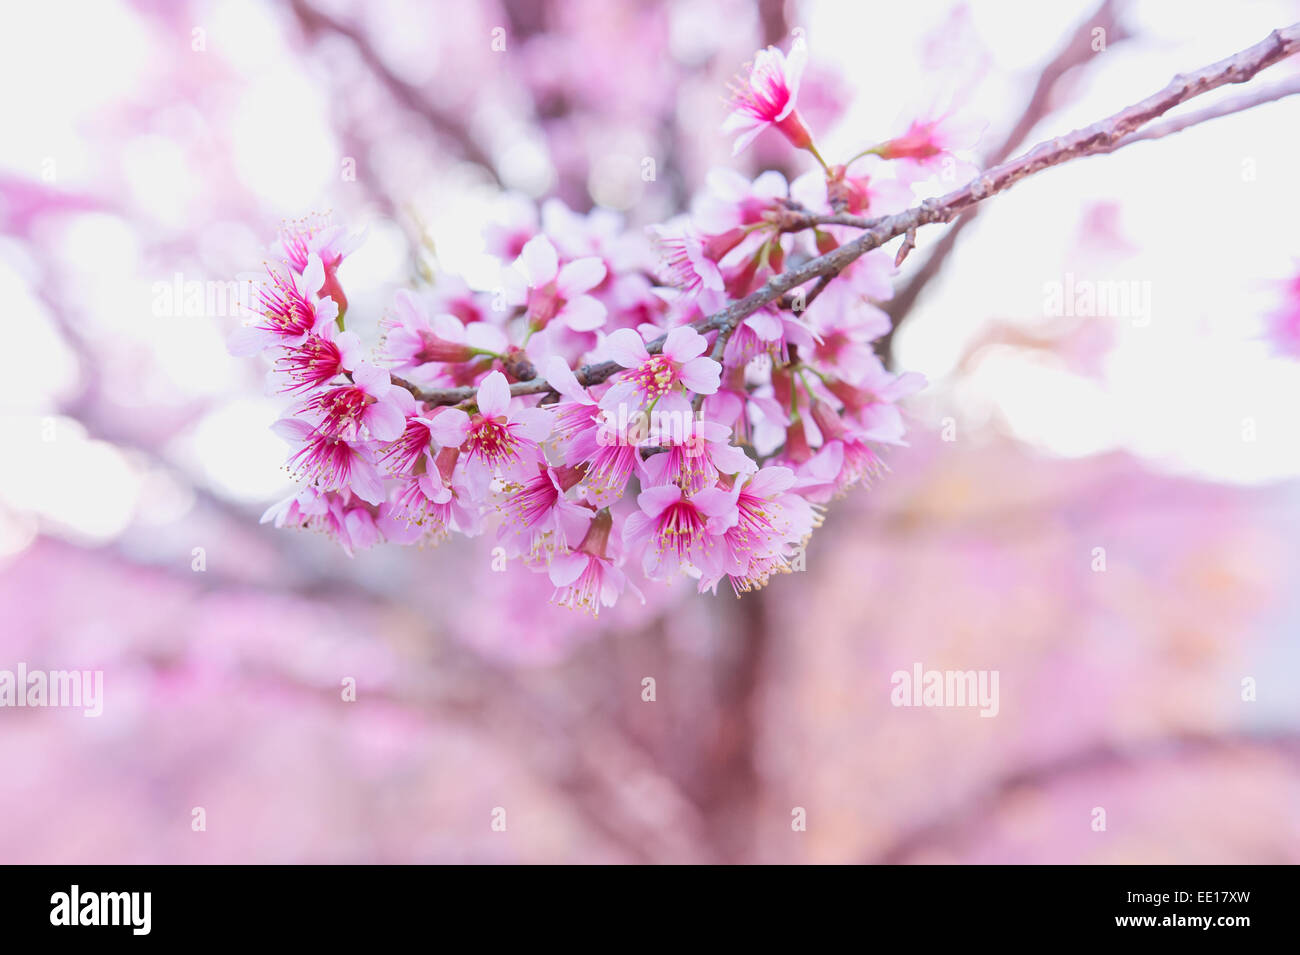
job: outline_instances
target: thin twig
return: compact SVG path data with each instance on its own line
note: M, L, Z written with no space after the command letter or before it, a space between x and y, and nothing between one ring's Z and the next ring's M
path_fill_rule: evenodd
M1300 93L1300 75L1295 75L1286 80L1250 93L1227 99L1204 109L1181 116L1171 117L1130 135L1118 144L1116 148L1143 141L1150 141L1166 137L1196 125L1253 108L1266 103L1280 100Z
M1042 68L1032 93L1017 121L998 146L984 158L984 166L995 166L1009 159L1052 108L1052 96L1064 76L1095 57L1094 30L1103 30L1107 48L1129 37L1118 18L1124 4L1111 0L1104 0L1093 15L1080 24L1055 57ZM914 306L922 291L939 272L956 245L962 230L968 226L976 212L960 219L948 230L930 252L921 266L888 303L886 310L891 319L891 330L876 343L876 351L882 358L887 360L895 331Z

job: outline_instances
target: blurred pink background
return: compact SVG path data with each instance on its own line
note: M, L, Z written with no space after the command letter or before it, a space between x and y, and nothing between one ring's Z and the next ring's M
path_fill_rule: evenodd
M457 540L432 550L380 548L349 559L330 540L258 525L260 512L289 486L258 369L225 353L234 310L157 315L157 283L224 281L257 267L280 219L326 210L370 234L344 271L357 328L371 330L395 290L438 268L482 276L481 229L527 198L558 196L580 213L601 205L642 226L678 213L713 165L802 171L776 136L733 162L721 124L725 83L759 47L804 29L812 57L800 108L837 151L898 132L899 116L957 88L993 148L1014 128L1040 69L1098 4L889 5L733 1L139 2L33 4L7 12L0 73L16 94L0 102L0 277L8 358L0 384L0 668L102 669L105 710L0 709L0 861L17 863L450 862L633 862L1272 863L1300 861L1300 483L1300 365L1272 355L1260 329L1300 251L1285 210L1296 208L1295 99L1043 174L984 208L893 341L896 366L925 373L932 384L908 405L910 441L874 486L835 503L807 551L807 567L740 601L673 587L594 619L550 606L546 578L493 572L487 543ZM1059 79L1022 147L1098 118L1300 17L1294 1L1234 7L1131 2L1106 48ZM891 706L891 673L924 667L1000 672L1000 712ZM1150 283L1149 320L1048 318L1043 288L1068 276ZM1195 215L1229 213L1238 227L1225 243L1207 242ZM903 287L944 233L934 229L903 268Z

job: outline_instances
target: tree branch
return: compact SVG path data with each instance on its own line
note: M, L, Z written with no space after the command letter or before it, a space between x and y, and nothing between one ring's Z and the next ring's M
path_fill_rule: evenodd
M322 32L330 32L342 37L350 42L368 69L390 92L395 100L402 106L421 117L435 134L456 144L464 158L482 167L499 183L499 178L492 158L455 116L431 103L423 91L398 76L385 62L363 31L317 9L305 0L290 0L290 5L304 32L310 36Z
M831 222L862 227L863 233L835 249L769 279L760 289L692 325L701 333L732 327L750 314L779 299L785 293L812 280L841 271L866 253L924 225L950 222L960 214L1039 171L1082 157L1111 152L1123 146L1132 133L1180 104L1224 85L1248 82L1261 71L1300 50L1300 22L1273 32L1260 42L1236 54L1188 74L1180 74L1159 91L1101 121L1039 144L1017 158L993 167L955 191L896 214L869 219L843 215L808 217L809 224ZM422 391L402 382L419 399L431 404L455 404L472 399L477 390L470 386ZM582 386L600 383L622 369L617 363L609 361L580 368L574 373ZM511 394L517 396L554 391L542 377L510 385ZM650 353L661 351L666 335L646 345Z
M1039 790L1083 774L1174 761L1253 751L1270 752L1300 766L1300 736L1290 730L1258 732L1234 730L1220 735L1184 732L1122 748L1107 744L1097 744L1008 774L996 780L978 796L964 800L956 816L920 825L883 850L872 861L881 864L902 864L926 847L959 841L973 822L986 824L1001 804L1027 790Z
M1250 109L1263 104L1283 99L1300 93L1300 74L1266 88L1223 101L1201 110L1182 116L1172 117L1130 135L1120 142L1116 148L1139 142L1160 139L1199 124Z

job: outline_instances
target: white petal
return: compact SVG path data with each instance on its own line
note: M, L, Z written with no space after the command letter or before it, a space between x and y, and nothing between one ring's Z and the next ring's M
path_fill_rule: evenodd
M292 443L300 443L306 440L314 430L313 426L300 418L288 417L277 420L270 429L279 436Z
M633 329L624 328L616 331L607 336L604 343L604 349L611 359L626 368L636 367L648 360L650 356L640 335Z
M386 399L370 405L363 414L363 420L372 438L381 441L393 441L402 436L405 429L405 418L395 400Z
M368 503L377 505L385 502L385 495L382 478L373 464L358 455L352 460L350 488Z
M516 267L526 276L531 287L538 288L546 285L556 278L558 270L558 258L555 248L545 236L539 235L527 241L515 263Z
M605 279L607 272L604 262L598 257L587 257L570 262L560 269L557 278L557 289L569 299L596 287Z
M524 408L517 411L510 417L510 424L519 426L514 432L527 439L538 443L545 439L549 434L553 426L553 418L551 412L543 408Z
M581 295L568 301L555 318L574 331L592 331L601 327L605 324L607 313L606 307L592 296Z
M463 443L468 432L469 420L467 413L461 409L453 408L448 408L430 417L430 431L433 438L439 445L444 446L456 447Z
M325 271L320 258L316 253L310 253L308 263L302 275L304 287L309 294L317 294L325 282Z
M508 383L504 375L499 371L492 371L480 385L477 394L477 402L480 412L487 417L493 418L505 416L508 410L511 397Z
M391 380L387 370L368 362L363 361L358 363L353 372L353 382L367 394L377 398L382 398L387 392L391 386Z
M676 363L683 363L698 357L704 353L707 347L707 343L705 339L700 333L690 326L678 326L670 331L666 338L662 349L662 353Z
M720 384L721 367L719 363L709 358L699 357L686 362L680 369L680 377L683 384L690 390L698 394L710 395L716 392Z

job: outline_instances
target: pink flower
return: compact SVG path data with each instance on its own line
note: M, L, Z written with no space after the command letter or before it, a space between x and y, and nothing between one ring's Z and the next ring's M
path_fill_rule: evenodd
M527 286L526 293L516 285L510 291L516 300L522 298L527 307L527 319L534 329L544 329L553 322L578 332L592 331L604 325L606 318L606 308L601 302L586 293L600 284L606 278L606 267L598 257L579 258L561 267L554 245L544 236L537 236L527 242L514 265L515 272Z
M686 419L693 424L686 434L672 434L652 433L648 440L650 444L667 447L666 451L652 455L643 462L641 467L646 486L675 484L689 493L714 485L720 474L749 474L757 469L756 463L739 448L730 444L731 428L713 421Z
M512 260L518 257L526 244L538 232L538 213L535 203L522 193L512 192L502 196L497 205L493 219L482 231L487 252L504 260Z
M413 474L422 460L426 468L433 463L433 445L432 430L436 425L429 418L416 415L407 416L403 433L384 451L380 454L379 459L387 468L390 474Z
M431 314L451 314L467 326L480 322L492 324L494 320L490 302L483 293L474 291L463 278L453 275L440 275L435 286L425 293Z
M349 234L344 226L333 223L327 215L316 214L286 224L281 228L278 238L283 260L301 275L306 270L311 253L319 256L325 269L332 270L340 264L343 258L360 246L364 239L364 232Z
M737 595L758 589L765 585L772 573L786 570L785 550L791 545L801 545L820 521L816 513L799 495L790 492L795 483L795 474L785 467L764 467L746 483L744 478L738 479L733 489L737 510L737 521L722 534L725 558L714 573L701 578L699 590L714 590L722 576L728 576Z
M228 348L231 354L237 356L251 355L273 346L298 347L311 335L338 318L338 308L330 298L318 301L310 293L310 283L324 272L317 258L311 264L301 287L293 275L268 268L269 282L261 288L259 295L259 315L252 325L238 329L229 337Z
M313 520L325 514L328 509L327 496L315 487L309 486L300 489L293 494L268 508L261 517L259 523L274 522L274 526L278 528L286 526L297 527L309 526Z
M810 307L807 314L817 336L814 346L800 353L812 356L821 368L847 379L855 379L880 363L870 343L889 332L891 325L890 317L879 308L857 297L838 293L823 303L831 295L832 283Z
M362 347L359 337L351 332L339 332L333 321L323 324L300 345L285 348L276 362L272 375L273 380L280 384L279 390L283 392L300 392L313 390L329 383L343 374L362 366Z
M593 397L578 384L576 377L563 359L553 355L544 366L547 381L565 400L552 407L555 420L552 436L556 447L570 464L583 466L585 470L584 484L589 501L603 505L621 496L639 461L639 446L625 441L609 426L606 415Z
M647 245L638 233L627 231L622 215L609 209L597 207L585 214L574 212L559 198L551 198L544 202L542 208L542 232L552 239L561 256L568 259L580 259L587 256L594 256L602 260L610 272L631 273L645 268L650 264Z
M718 236L704 236L689 226L678 227L657 227L652 230L661 249L666 281L686 293L694 294L705 288L720 292L725 289L718 262L748 234L738 227Z
M301 445L300 449L290 457L289 465L296 475L316 485L319 490L326 491L351 490L368 503L379 504L385 497L382 479L374 462L372 442L351 443L339 437L323 433L308 422L296 417L280 419L272 428L292 443Z
M497 299L453 276L441 277L436 290L399 293L383 325L383 367L366 361L357 335L342 330L346 302L334 272L355 241L324 220L285 229L279 240L284 263L273 266L252 322L232 340L236 351L273 350L272 382L296 404L274 429L293 443L288 468L306 486L265 511L264 521L326 531L350 554L380 542L409 545L483 533L489 516L513 563L550 578L553 602L597 612L631 588L629 566L644 580L687 574L713 593L724 580L740 595L790 568L820 517L820 504L883 467L876 449L904 438L898 400L921 385L919 376L892 376L872 353L871 341L888 330L887 318L870 303L892 295L893 257L879 248L843 268L806 314L768 306L749 311L722 340L709 318L794 262L832 250L854 230L833 225L799 234L792 208L881 210L879 177L821 165L826 176L800 179L793 190L778 172L749 178L716 170L687 218L656 230L673 287L656 285L646 235L606 209L578 215L554 199L521 230L496 236L517 259L506 273L506 301L523 308L501 315ZM816 153L794 105L806 51L798 41L787 56L763 50L735 102L742 147L767 124ZM924 162L928 149L899 139L893 164Z
M590 508L566 498L566 492L577 484L583 477L582 469L573 467L553 468L539 465L538 474L517 490L509 492L500 508L506 518L500 529L499 539L507 543L513 535L524 535L526 545L519 550L528 562L548 561L553 553L565 553L586 529L594 513Z
M797 148L806 149L812 145L812 139L796 109L798 88L807 57L806 46L802 38L796 38L787 57L773 45L758 52L747 79L732 86L732 110L723 125L724 132L739 132L733 148L733 155L738 155L766 128L775 127Z
M350 558L356 550L368 550L385 539L376 521L375 509L360 502L350 500L345 503L341 498L337 496L331 500L332 532Z
M530 468L543 459L539 443L551 433L552 421L550 413L543 408L519 407L512 411L509 385L501 371L492 371L481 383L477 392L477 411L472 418L464 411L454 408L446 410L434 420L441 434L440 443L462 447L465 457L465 468L470 488L477 496L483 496L494 477L506 484L519 484L530 476Z
M447 493L429 498L425 513L425 525L444 533L454 531L467 536L476 536L482 532L482 520L473 496L465 485L459 482L444 486ZM424 481L421 486L426 489L426 495L433 481Z
M766 306L752 313L736 326L724 349L724 360L728 366L743 365L759 355L767 353L775 355L781 363L785 363L789 346L796 345L803 349L812 349L816 343L816 337L807 324L791 313L770 306Z
M886 215L902 211L915 200L911 188L899 180L882 175L886 163L876 155L868 154L846 165L832 165L828 173L818 168L800 176L791 183L790 196L804 206L815 211L828 212L838 208L856 215ZM856 171L850 175L850 166Z
M572 609L579 608L598 616L601 606L613 607L624 589L629 589L644 604L645 600L641 593L627 581L626 576L607 554L611 544L612 516L608 510L602 510L592 520L585 536L577 548L571 553L554 556L547 572L556 589L552 597L552 603Z
M280 231L279 240L282 261L303 277L308 291L334 300L341 314L347 311L347 300L337 278L336 272L344 257L356 249L364 239L364 231L349 235L344 227L332 223L328 216L314 215L285 225ZM314 257L321 265L318 275L313 275L311 263Z
M667 334L661 353L651 356L640 334L633 329L619 329L605 339L606 349L611 358L626 369L600 402L602 409L615 409L630 398L635 398L639 408L683 387L697 394L707 395L716 392L720 383L721 366L715 361L702 355L708 347L705 338L690 326L679 326Z
M395 296L395 316L385 320L385 357L390 361L394 372L404 375L431 363L465 363L479 356L499 356L507 350L508 343L500 329L482 322L473 322L466 326L455 315L443 314L430 317L423 303L404 289Z
M874 353L861 366L851 380L830 381L827 389L844 404L843 415L852 420L856 431L865 438L881 443L902 444L905 428L896 403L903 398L923 388L926 382L924 377L914 371L895 376L887 370Z
M440 466L407 477L394 491L385 510L381 513L380 526L389 539L399 538L408 543L418 540L434 543L444 540L454 531L473 537L481 531L477 508L464 485L458 481L448 482ZM449 472L454 466L454 457L444 468Z
M875 154L886 160L899 160L899 175L905 181L915 181L939 171L944 180L955 184L967 181L978 173L978 168L962 155L975 146L983 131L983 126L968 119L955 117L950 112L936 117L913 120L906 131L900 136L886 142L875 150Z
M825 438L825 442L820 452L814 458L818 463L812 467L805 466L800 476L816 479L799 485L805 488L819 488L818 494L808 494L812 500L824 500L827 483L832 496L838 495L855 485L872 478L882 470L884 465L879 455L870 445L862 433L850 427L825 402L815 402L812 411L813 419Z
M576 462L587 460L598 448L599 407L596 401L578 382L568 363L558 356L552 356L543 363L543 373L549 385L566 400L551 406L555 417L551 437L557 448L570 460Z
M414 400L408 390L393 386L386 370L367 363L359 363L353 374L353 383L328 389L312 397L299 408L297 412L315 420L318 428L323 434L353 442L367 438L385 442L395 440L401 436L406 426L406 412L414 410Z
M806 456L789 453L783 457L787 465L793 467L796 475L795 490L809 501L823 506L836 496L844 485L842 478L845 473L845 447L840 441L833 441L824 445L815 454L805 447L810 453ZM803 422L796 422L800 427Z
M780 171L767 170L751 180L731 168L713 168L706 175L705 190L691 203L691 220L697 229L706 234L723 235L740 228L764 224L769 213L785 208L784 200L790 196L791 187Z
M368 549L388 538L382 531L373 506L355 497L346 489L324 492L312 487L308 487L268 509L262 518L262 524L273 519L277 527L288 525L324 532L338 542L350 558L356 549Z
M738 515L735 502L727 491L716 487L704 489L691 496L675 485L650 488L638 495L637 501L640 511L629 515L624 526L624 540L629 549L643 549L643 569L648 577L657 578L671 577L681 570L692 569L707 573L717 567L723 556L718 537L736 522Z

